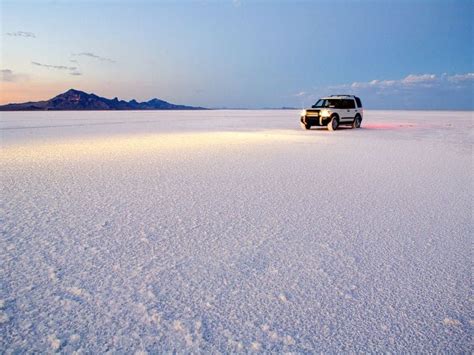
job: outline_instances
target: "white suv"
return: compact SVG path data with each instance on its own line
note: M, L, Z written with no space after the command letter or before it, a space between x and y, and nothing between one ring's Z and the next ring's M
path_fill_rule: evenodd
M300 120L301 124L304 129L309 129L313 126L327 126L328 130L333 131L337 129L341 125L349 125L353 128L360 128L363 117L363 109L361 99L353 95L333 95L319 99L311 108L302 111Z

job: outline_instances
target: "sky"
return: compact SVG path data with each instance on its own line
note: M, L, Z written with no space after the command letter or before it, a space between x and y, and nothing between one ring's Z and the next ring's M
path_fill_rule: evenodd
M219 108L250 108L307 107L323 96L333 94L355 94L361 96L366 108L474 110L474 30L474 1L424 0L282 1L219 0L215 1L88 0L84 1L0 0L0 104L48 99L71 88L95 93L103 97L143 101L156 97L174 103Z

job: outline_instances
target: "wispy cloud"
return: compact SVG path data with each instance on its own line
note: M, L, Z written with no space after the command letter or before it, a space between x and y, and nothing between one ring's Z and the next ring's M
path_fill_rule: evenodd
M411 74L402 79L401 82L402 83L406 85L419 85L419 84L423 85L427 84L431 84L437 80L437 76L434 74L423 74L419 75L415 74Z
M14 75L12 70L8 69L2 69L1 71L0 69L1 79L2 81L6 82L10 82L14 81Z
M83 74L79 72L77 67L75 66L55 65L45 64L33 61L30 63L35 66L43 67L44 68L56 70L60 70L69 71L69 74L77 76L77 75L81 75Z
M232 0L232 3L234 7L240 7L242 5L242 1L240 0Z
M440 107L451 108L464 108L471 109L474 104L472 98L472 93L474 89L474 73L450 74L445 73L441 74L424 73L422 74L410 74L400 79L376 79L368 81L361 81L316 88L313 90L292 95L293 97L297 96L306 103L310 103L322 96L333 94L353 94L361 96L372 107L397 108L435 108Z
M36 36L33 32L18 31L14 32L7 32L6 35L16 37L37 38L36 37Z
M469 82L474 82L474 73L468 73L464 74L457 74L450 76L446 77L448 81L457 83L462 82L466 82L471 81Z
M0 69L0 81L5 82L17 82L28 78L28 76L24 74L21 74L15 73L10 69Z
M112 59L105 57L100 56L90 52L83 52L79 53L74 53L71 55L75 56L79 56L92 58L100 61L112 63L115 63L116 61Z
M297 93L292 96L298 97L302 97L306 95L307 93L305 91L301 91Z
M76 70L77 68L78 67L71 66L55 65L45 64L33 61L31 63L36 66L44 67L49 69L66 70Z
M445 73L440 75L430 74L410 74L403 79L395 80L374 80L367 82L354 82L351 84L346 84L334 86L334 88L359 89L367 89L369 88L382 90L395 88L400 89L432 88L450 85L454 83L459 83L470 84L474 83L474 73L470 73L449 75Z

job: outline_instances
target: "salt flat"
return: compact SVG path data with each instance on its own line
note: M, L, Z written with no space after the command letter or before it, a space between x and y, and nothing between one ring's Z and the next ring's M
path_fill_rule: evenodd
M362 130L342 129L333 133L322 129L300 130L297 111L221 111L183 112L54 112L0 113L1 136L0 352L79 352L247 352L251 351L338 352L358 351L417 352L472 352L473 303L472 292L472 112L366 111Z

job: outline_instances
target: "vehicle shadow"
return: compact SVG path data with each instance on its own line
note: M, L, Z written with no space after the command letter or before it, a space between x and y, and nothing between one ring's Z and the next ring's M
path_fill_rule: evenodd
M319 131L323 132L334 133L334 131L330 131L328 128L323 126L323 127L314 126L309 129L309 130L314 131ZM358 130L353 128L349 126L339 126L336 131L347 131ZM363 128L362 126L361 128Z

